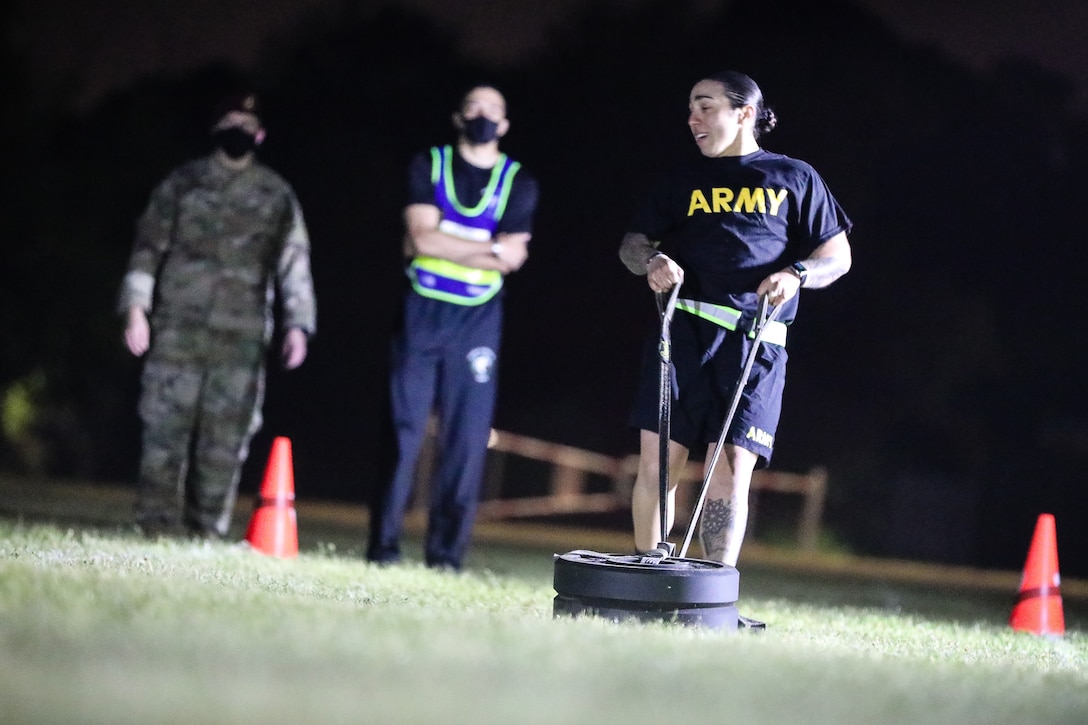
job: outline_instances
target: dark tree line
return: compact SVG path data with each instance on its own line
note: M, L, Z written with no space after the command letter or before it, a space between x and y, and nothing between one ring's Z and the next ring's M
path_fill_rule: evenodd
M635 437L624 426L642 336L656 321L644 283L623 270L615 253L627 219L662 168L694 151L685 125L687 91L702 74L730 66L757 78L782 121L765 146L807 160L821 171L854 220L855 271L828 290L805 293L799 323L791 335L791 370L775 465L787 469L826 464L833 475L828 525L858 551L1018 568L1036 514L1047 510L1071 522L1088 510L1081 474L1088 449L1084 401L1076 211L1085 192L1086 118L1074 111L1068 82L1015 59L984 76L966 72L925 47L911 46L849 3L734 4L714 15L664 0L629 8L596 3L554 33L544 52L517 67L483 67L458 55L453 35L408 12L318 14L269 46L255 76L213 66L182 78L152 78L109 97L85 116L56 116L34 105L26 74L11 56L0 57L10 122L4 129L0 228L9 249L0 271L0 392L5 427L0 462L8 468L113 480L132 478L138 449L136 362L123 353L113 306L136 219L152 185L174 165L205 150L206 111L223 91L244 80L265 92L269 133L263 158L296 186L313 239L320 329L307 364L294 374L272 374L264 428L246 473L254 488L271 435L294 438L301 495L363 500L392 455L384 424L386 353L403 286L398 244L404 166L413 152L450 139L449 115L466 84L484 79L506 90L513 127L505 148L540 179L543 192L531 260L508 284L507 326L497 427L616 454L633 451ZM1061 540L1064 572L1088 572L1088 550Z

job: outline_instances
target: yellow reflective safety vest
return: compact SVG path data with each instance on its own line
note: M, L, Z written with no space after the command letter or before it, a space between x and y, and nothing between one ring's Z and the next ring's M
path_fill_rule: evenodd
M520 168L520 164L501 153L478 203L472 207L467 207L457 198L452 171L453 147L448 145L431 149L432 169L431 179L435 190L435 202L442 214L439 230L449 235L472 241L486 243L491 240L506 208L515 175ZM417 255L408 266L408 275L414 290L422 296L461 305L471 306L482 304L495 297L503 286L503 276L499 271L471 268L447 260Z

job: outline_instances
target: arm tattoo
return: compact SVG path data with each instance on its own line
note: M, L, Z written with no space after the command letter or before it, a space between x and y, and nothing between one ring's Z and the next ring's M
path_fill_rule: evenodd
M719 561L725 554L735 523L735 512L728 500L708 498L700 518L700 538L706 558Z
M645 235L634 233L628 233L622 240L619 254L622 262L632 273L642 275L647 273L646 266L649 258L657 252L657 244L650 240Z
M804 286L807 290L826 287L843 275L848 268L841 259L830 257L822 257L824 258L807 259L803 261L807 271L807 276Z

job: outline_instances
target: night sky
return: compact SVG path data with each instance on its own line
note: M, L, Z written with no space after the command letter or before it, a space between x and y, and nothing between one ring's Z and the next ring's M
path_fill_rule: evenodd
M203 105L228 76L257 76L270 91L269 138L262 153L297 189L313 239L320 330L303 370L271 374L265 428L255 440L242 491L254 489L272 435L289 434L295 442L300 495L364 500L387 461L389 440L381 426L386 352L399 292L399 214L404 163L415 150L449 140L449 116L460 79L493 78L507 91L513 128L505 147L540 179L543 194L530 261L509 283L498 427L618 455L635 450L635 437L624 425L642 337L655 324L652 297L615 257L625 222L661 169L693 152L685 125L687 93L694 75L732 65L755 76L782 121L765 146L814 163L853 219L855 268L831 289L805 293L797 327L791 334L791 365L775 466L793 470L827 464L833 477L826 521L855 549L868 553L1016 568L1035 517L1044 508L1055 512L1068 571L1088 574L1088 542L1064 522L1088 515L1082 471L1088 463L1088 417L1081 411L1085 386L1078 214L1085 183L1076 169L1088 162L1088 5L1072 0L1047 3L1045 15L1031 2L844 0L823 4L786 0L768 8L708 0L378 1L261 0L172 2L17 0L5 10L4 80L10 91L0 231L14 246L0 277L0 392L27 385L50 404L41 447L0 447L0 465L102 479L132 478L139 441L134 408L138 363L123 356L110 306L131 241L132 225L152 186L168 169L201 150Z
M51 88L42 90L86 108L110 91L132 83L153 71L184 72L216 60L227 60L247 68L258 62L260 48L269 38L289 34L299 17L316 7L336 5L326 0L194 0L184 3L113 0L86 3L75 0L15 0L6 35L9 46L28 63L36 79ZM1078 0L1052 0L1043 7L1030 0L964 0L952 4L941 0L857 0L855 4L877 15L904 41L933 46L965 66L983 70L1008 57L1024 57L1077 83L1079 104L1088 109L1088 46L1084 42L1084 29L1088 27L1088 5ZM455 30L461 51L493 64L523 62L546 46L550 33L561 33L563 19L589 4L608 5L610 0L543 0L528 4L497 0L450 1L446 0L366 0L352 4L374 11L391 4L420 11ZM726 0L684 0L711 13L731 4ZM612 6L637 6L646 0L611 0ZM632 39L633 50L649 39Z

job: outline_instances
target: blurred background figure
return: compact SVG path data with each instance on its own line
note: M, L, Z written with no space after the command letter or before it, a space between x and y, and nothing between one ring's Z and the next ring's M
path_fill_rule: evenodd
M215 148L210 155L178 166L156 187L138 224L134 246L119 297L119 310L126 318L124 341L132 355L145 356L139 412L143 428L135 522L148 535L188 533L199 537L222 538L229 529L242 466L248 456L249 442L262 425L266 358L273 334L277 298L283 332L281 358L284 368L295 369L307 358L308 338L316 330L316 305L311 272L309 236L292 186L257 160L254 153L265 137L255 93L228 96L214 111L211 132Z
M427 566L460 569L474 520L496 398L504 276L519 269L526 260L538 193L536 181L499 150L499 141L509 129L504 96L494 87L480 85L469 90L452 120L458 135L456 146L435 147L415 157L409 169L404 245L411 288L406 294L403 329L394 341L391 394L399 457L393 478L372 507L368 560L392 563L400 558L399 541L404 514L413 488L416 466L432 409L438 411L438 461L432 486L425 556Z

